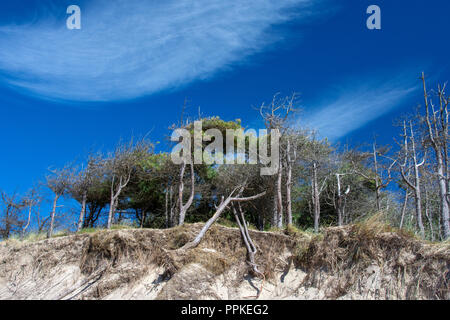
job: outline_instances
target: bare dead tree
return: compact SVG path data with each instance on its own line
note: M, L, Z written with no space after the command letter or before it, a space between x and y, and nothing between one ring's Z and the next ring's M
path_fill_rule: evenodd
M283 226L283 209L282 188L282 181L283 167L280 160L280 163L278 167L277 179L276 188L276 212L276 223L278 228L282 228Z
M283 158L285 173L286 171L286 178L285 182L286 198L285 202L286 208L286 224L291 226L293 222L292 211L292 196L293 174L294 169L296 164L305 148L307 137L307 132L304 130L288 128L285 134L282 138L280 147L284 156Z
M380 176L378 170L378 160L377 156L378 154L376 146L376 142L374 142L373 145L373 159L374 163L375 179L374 177L376 196L376 202L377 210L379 211L381 210L381 206L380 199L381 198L380 194L380 190L383 188L387 187L387 186L391 180L390 169L391 169L393 165L389 168L388 173L388 179L385 184L380 181Z
M264 196L267 193L265 192L256 195L247 197L243 197L242 194L245 188L242 185L241 187L237 187L230 193L226 199L223 196L219 205L216 207L216 211L210 219L206 222L204 226L198 234L193 241L189 242L179 249L184 250L196 247L201 241L207 232L214 222L216 222L221 215L228 207L228 206L234 202L243 202L255 200Z
M419 231L422 237L425 237L425 232L422 217L422 206L420 172L420 167L425 164L426 155L423 156L421 161L418 159L418 155L416 145L416 140L413 128L412 122L410 120L409 125L410 134L408 135L406 122L403 122L403 134L404 140L402 148L403 155L404 159L403 163L399 163L400 171L403 181L413 190L415 202L416 216L416 220ZM412 169L413 170L414 180L410 180L407 174L407 172ZM409 168L406 168L410 157L412 164ZM409 146L408 141L412 142Z
M53 234L54 224L55 220L56 210L58 206L57 203L59 199L67 193L69 189L73 182L74 172L73 174L73 169L70 165L66 165L63 169L48 169L52 173L46 177L46 182L49 189L53 191L54 197L50 219L50 225L47 234L47 238L50 238Z
M171 225L183 225L185 221L187 211L191 206L193 202L195 194L195 173L193 160L191 155L189 161L186 161L186 157L183 157L183 161L178 170L178 191L176 196L176 200L172 206L170 206L169 223ZM188 106L188 100L185 98L182 108L178 124L174 124L168 128L174 130L177 128L182 128L187 129L193 126L189 119L184 117ZM185 183L184 183L186 167L189 163L190 170L190 193L187 201L184 204L183 198ZM169 194L169 202L172 202L172 187L176 187L176 183L168 182ZM199 120L202 120L200 111L200 107L198 111L199 113ZM175 216L175 209L176 209L178 216ZM177 217L178 223L176 222Z
M330 171L335 179L335 183L331 181L328 189L332 189L330 193L332 194L327 197L332 200L329 204L333 206L336 211L337 216L338 226L344 225L345 210L347 197L351 189L350 182L347 178L344 183L344 177L350 176L354 176L357 171L355 169L348 166L349 163L354 163L354 158L359 155L359 154L346 151L345 153L334 153L331 157L332 166Z
M311 194L313 207L314 219L314 228L315 232L319 232L320 218L320 197L322 193L325 189L328 177L325 177L319 186L318 170L319 172L319 165L317 161L313 161L312 166L311 189Z
M126 156L129 155L129 150L122 150L118 149L115 154L109 161L109 166L111 174L110 202L107 225L107 229L110 229L112 224L118 202L119 197L124 189L128 184L131 178L133 171L133 165Z
M434 235L433 222L432 217L433 219L433 213L431 209L430 208L430 204L429 193L428 188L426 183L423 184L423 185L425 200L425 205L424 203L425 211L425 216L427 219L429 227L430 233L430 237L431 241L434 241Z
M450 97L445 97L445 90L446 86L438 86L437 96L439 101L439 106L437 110L427 92L425 77L424 73L422 72L421 78L423 85L425 108L425 121L428 135L427 137L434 152L435 162L435 173L438 181L439 187L440 205L442 225L442 230L443 238L447 240L450 236L449 207L449 198L450 194L449 190L450 176L450 172L448 158L448 143L449 139L448 130L448 105L450 101Z
M363 171L354 166L356 173L369 181L373 181L375 185L375 191L376 207L379 212L381 209L381 190L386 189L393 179L392 174L393 169L396 164L397 160L381 154L375 142L372 145L372 151L373 167L374 171L373 176L367 174ZM390 160L389 166L387 164L384 166L380 165L378 158L379 155L383 156L386 159ZM382 173L383 168L385 172L385 176Z
M320 200L322 192L325 190L330 173L328 166L329 164L329 156L331 149L326 141L321 140L317 138L317 131L313 131L307 135L305 144L302 148L299 156L300 160L304 163L304 167L308 169L309 173L311 196L311 206L314 222L314 228L315 232L319 232L320 218L321 209L320 205L321 201Z
M274 95L273 99L269 105L263 103L260 107L259 110L261 116L264 121L266 129L269 130L275 129L279 131L281 139L284 137L289 127L288 125L289 117L296 111L295 107L297 96L295 93L290 96L280 99L278 94ZM273 222L278 228L282 228L283 224L283 204L282 187L284 162L285 152L280 152L280 161L278 164L278 168L276 181L273 216Z
M400 229L402 229L404 221L404 219L406 212L407 207L410 194L411 194L407 186L405 189L405 194L404 198L401 212L401 216L399 226Z
M286 201L287 225L292 225L292 201L291 197L292 181L292 169L293 165L295 162L297 157L297 153L295 149L294 148L292 156L291 154L291 142L289 138L287 142L286 159L286 169L287 173L286 190Z
M30 189L25 196L22 201L23 202L23 206L27 209L27 220L21 231L21 238L23 239L28 228L31 222L32 213L34 206L35 206L41 201L38 188L34 187L35 188Z
M190 170L190 194L188 199L186 203L183 203L184 179L186 165L186 161L183 161L180 172L178 193L178 197L179 217L179 225L183 225L184 223L187 210L190 208L193 202L195 193L195 180L194 165L192 159L189 164Z
M316 134L314 131L307 146L302 154L302 158L305 159L310 170L311 192L311 198L314 221L314 228L315 232L319 232L320 220L320 215L321 211L320 202L321 195L325 188L326 187L329 173L326 168L329 158L329 150L326 145L317 139Z
M76 175L72 186L70 192L73 198L80 202L81 206L80 214L78 219L76 232L79 232L83 228L86 211L89 189L94 185L95 178L102 174L101 172L102 168L102 160L100 155L90 155L88 159L86 168L84 169L82 168Z
M138 141L135 145L132 140L128 143L119 143L114 152L110 154L105 164L106 169L111 179L110 188L110 204L107 224L107 228L110 229L113 222L113 219L119 202L119 198L130 181L133 174L136 170L136 166L138 162L152 151L153 146L145 140Z
M337 188L337 199L335 202L335 207L337 211L338 215L338 225L341 226L344 224L343 221L345 206L345 199L348 194L349 194L350 190L350 186L349 184L344 192L340 191L342 190L340 177L345 175L347 174L343 174L337 173L334 175L336 176Z
M312 199L314 218L314 228L315 232L319 232L320 207L320 191L318 183L318 166L316 161L314 161L312 165L312 176L311 183L312 195L311 193Z

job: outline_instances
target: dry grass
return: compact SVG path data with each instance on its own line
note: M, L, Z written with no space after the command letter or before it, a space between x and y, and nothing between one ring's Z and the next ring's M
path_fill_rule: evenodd
M323 238L317 237L312 239L307 249L298 251L295 261L298 266L307 270L308 274L304 285L320 287L328 285L328 298L338 298L347 294L353 290L361 294L370 294L367 288L360 287L373 273L377 273L378 294L387 297L403 299L449 299L449 286L450 246L442 245L431 245L418 240L414 235L396 230L383 223L376 215L368 220L350 226L329 228L325 230ZM324 273L336 277L333 281L327 283L322 281Z
M276 283L280 274L286 274L292 266L304 270L307 274L300 286L318 288L325 291L325 298L346 297L350 294L358 294L358 297L413 299L449 299L450 243L427 244L410 234L396 230L384 224L380 218L374 217L351 226L328 228L321 234L302 231L290 226L286 230L274 232L249 231L258 250L256 261L267 280ZM5 265L15 266L13 261L24 249L32 254L32 269L37 271L43 277L60 263L77 263L85 276L100 274L105 275L80 297L85 298L102 298L121 286L126 286L143 278L151 267L157 266L161 271L160 281L171 283L160 297L171 297L178 290L191 294L186 289L191 281L207 281L220 275L228 276L232 273L234 278L226 280L228 285L239 284L249 269L246 263L246 251L238 229L214 224L198 247L184 251L177 250L196 236L204 224L196 223L163 230L155 229L97 230L58 239L50 239L33 243L17 242L4 249ZM192 270L204 270L208 276L199 274L186 276L185 271ZM185 268L191 265L196 268Z
M218 225L212 227L198 247L182 252L176 250L194 238L203 225L199 224L191 224L164 230L155 230L143 229L95 232L87 235L89 238L83 250L80 265L81 271L86 275L94 274L105 269L109 274L117 273L115 283L100 283L93 297L98 298L106 295L118 286L138 280L147 272L147 267L153 265L161 266L164 271L161 278L166 280L171 278L187 265L194 264L200 265L207 271L216 276L223 274L233 267L240 266L237 272L241 278L246 272L246 251L241 239L239 230ZM249 231L260 250L257 256L257 262L268 278L272 277L275 272L285 267L286 261L279 260L280 252L289 250L295 243L286 235ZM124 270L123 265L129 265L128 269Z

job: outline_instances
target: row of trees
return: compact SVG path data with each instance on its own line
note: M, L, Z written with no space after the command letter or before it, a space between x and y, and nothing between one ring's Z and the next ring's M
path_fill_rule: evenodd
M145 139L119 143L113 152L91 154L82 165L68 165L60 169L52 169L44 182L23 196L2 194L2 209L0 221L1 237L5 239L14 234L24 235L32 229L52 236L56 227L63 226L76 230L101 226L108 228L126 222L142 227L167 228L187 222L208 221L205 228L218 220L236 222L244 234L249 223L262 230L290 225L314 229L317 233L321 226L348 224L372 214L382 212L387 221L398 227L413 229L426 239L443 240L449 237L449 211L448 116L447 110L449 99L445 94L445 86L439 86L437 91L428 91L422 74L425 104L415 114L400 123L400 134L395 148L379 146L374 142L361 148L333 145L313 131L299 128L295 125L297 97L293 95L281 99L277 94L270 104L264 104L258 109L267 129L277 129L280 133L280 156L277 173L272 176L260 176L261 164L194 164L191 160L175 165L167 152L156 153L153 144ZM225 121L217 117L199 117L195 120L201 120L203 133L212 128L217 129L225 135L226 129L244 129L240 121ZM53 192L50 214L42 214L40 209L46 198L41 190L45 187ZM76 200L78 212L59 209L61 198ZM171 128L194 129L193 121L182 119ZM247 148L244 158L248 160L252 151ZM231 150L226 156L236 156L236 150ZM250 238L247 246L252 250ZM249 144L247 135L244 143Z

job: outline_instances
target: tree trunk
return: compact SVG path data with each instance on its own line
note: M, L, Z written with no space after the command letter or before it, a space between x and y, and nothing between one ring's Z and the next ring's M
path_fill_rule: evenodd
M445 240L450 238L449 209L449 204L447 198L447 184L446 180L444 176L444 170L443 166L442 159L440 159L440 163L438 162L439 187L440 204L442 220L442 233Z
M183 207L180 208L179 218L178 225L181 226L184 224L184 223L186 212Z
M178 199L177 201L179 210L178 215L178 224L180 225L184 224L184 220L185 214L183 211L183 201L184 181L184 175L185 171L186 163L184 160L181 166L179 176L178 195Z
M415 194L415 199L416 215L417 225L419 229L420 234L423 238L425 235L425 231L422 218L422 209L421 204L422 200L421 197L421 193L420 180L419 171L417 167L415 167L415 187L416 185Z
M77 227L77 232L79 232L82 228L86 210L87 194L86 190L83 194L82 199L81 211L80 214Z
M170 190L166 189L165 194L165 225L167 229L169 226L169 211L168 207L169 203L168 199L169 193L169 191Z
M380 198L381 198L379 185L378 178L375 179L376 191L376 202L377 210L380 211L381 211L381 207Z
M428 191L426 187L424 188L425 198L425 215L428 221L430 232L430 237L431 241L434 241L434 234L432 216L432 210L430 210L429 205Z
M282 174L283 170L281 161L280 161L278 170L277 181L277 227L282 229L283 225L283 211L282 190Z
M115 215L115 211L118 205L118 201L121 193L123 190L128 184L131 178L131 170L126 177L125 175L120 176L119 181L117 186L117 190L115 190L115 177L114 175L112 180L111 187L111 198L109 212L108 218L107 229L110 229L112 225L114 216Z
M107 229L110 229L112 225L112 220L115 213L115 205L116 201L115 196L116 192L115 194L114 190L115 176L113 176L111 184L111 189L110 202L108 218L107 223Z
M263 215L261 214L259 214L258 217L258 230L263 231L264 231L265 223L265 219Z
M204 226L196 237L193 241L188 243L184 246L181 248L186 249L187 249L195 247L199 244L208 230L211 226L220 216L226 208L231 202L231 196L229 196L226 200L221 203L212 217L206 222Z
M109 210L107 225L107 229L110 229L112 225L112 223L113 217L115 213L115 199L113 195L111 198Z
M144 226L145 221L147 214L147 213L145 209L142 209L141 213L140 226L141 230Z
M169 227L171 227L175 225L174 209L174 205L172 200L173 198L173 190L172 185L169 190L169 205L170 209L169 218Z
M247 263L250 267L253 273L259 276L264 277L263 272L259 271L258 266L255 262L255 256L257 252L257 249L252 240L249 234L246 222L245 217L241 208L239 204L240 218L233 204L232 206L233 212L241 234L243 240L247 250L247 259L248 257ZM241 222L242 219L242 224Z
M47 234L47 238L50 238L53 234L54 223L56 211L57 206L57 202L59 198L59 195L57 194L55 194L52 210L50 220L50 226Z
M407 205L409 194L407 189L405 192L405 196L402 208L401 214L401 218L400 222L399 229L402 229Z
M277 227L278 218L277 211L277 199L276 192L274 192L272 202L273 200L272 213L272 219L271 223L274 228Z
M292 165L290 151L290 143L288 140L287 151L287 171L286 192L286 207L287 223L288 225L292 225L292 202L291 198L292 178Z
M242 198L240 197L241 193L242 195L243 187L238 194L239 197L233 198L233 192L229 195L227 199L221 201L220 205L217 207L216 211L212 217L206 222L204 226L198 234L193 241L189 242L178 250L184 250L196 247L201 241L212 224L217 221L217 220L230 203L235 202L242 202L254 200L263 196L267 193L264 192L254 196Z
M415 140L411 122L410 121L411 137L413 155L414 167L415 188L414 189L415 193L415 197L416 215L417 223L422 239L425 235L425 231L422 218L422 210L421 187L419 166L423 165L424 161L420 164L418 164L416 153Z
M287 219L287 223L288 225L292 225L293 221L292 216L292 202L291 198L292 178L292 169L291 165L288 165L287 179L286 188L286 201Z
M377 144L373 143L373 157L374 161L375 181L376 201L377 210L379 211L381 210L380 195L380 188L378 176L378 169L377 154L376 145Z
M320 199L318 183L317 178L317 164L313 162L313 167L312 188L312 197L314 213L314 229L316 233L319 232L320 207Z
M27 228L28 228L29 225L31 220L32 206L33 205L29 205L28 210L28 217L26 225L24 226L22 230L21 237L23 239Z
M450 235L449 206L449 198L447 200L450 169L448 165L448 149L447 145L448 137L448 112L447 108L448 102L445 103L444 91L439 86L439 96L441 124L439 131L438 126L438 121L432 105L432 114L430 115L428 96L426 87L425 74L422 72L421 80L422 78L426 114L425 118L432 147L434 151L436 160L436 170L438 178L439 186L440 206L441 212L440 216L441 220L442 234L444 240L449 239ZM435 130L433 134L433 125Z
M342 226L343 224L342 202L341 188L340 181L340 175L338 174L336 174L337 184L337 198L338 196L336 207L337 205L338 221L338 226Z
M193 202L195 191L195 179L193 163L192 160L190 164L191 184L191 193L189 198L186 204L183 205L183 193L184 185L183 181L186 164L184 161L182 167L180 174L180 178L179 197L178 202L179 200L179 206L180 210L179 215L179 224L180 226L184 224L186 213L188 209L189 209Z
M404 141L405 159L405 163L400 166L401 170L401 174L402 178L406 183L413 191L415 200L416 222L418 228L421 236L424 237L425 233L422 218L421 195L420 172L420 167L426 162L424 157L420 164L418 162L416 148L413 126L411 120L409 124L410 130L411 149L412 153L411 157L413 162L414 176L414 182L411 182L407 176L405 175L404 168L407 164L408 154L408 138L406 126L405 122L403 123L404 133Z
M338 207L338 226L343 226L344 222L343 224L343 215L342 208L340 207Z

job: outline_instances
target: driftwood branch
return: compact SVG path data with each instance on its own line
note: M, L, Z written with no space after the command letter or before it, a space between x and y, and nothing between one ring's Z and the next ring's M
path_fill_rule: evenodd
M241 202L254 200L263 197L266 193L265 191L261 193L254 196L246 197L242 197L240 196L245 188L241 187L237 196L233 198L234 192L235 194L236 189L224 200L220 204L217 208L213 216L207 221L202 229L193 241L189 242L179 249L177 250L185 250L196 247L201 241L210 227L211 227L214 222L216 222L225 209L233 202Z

